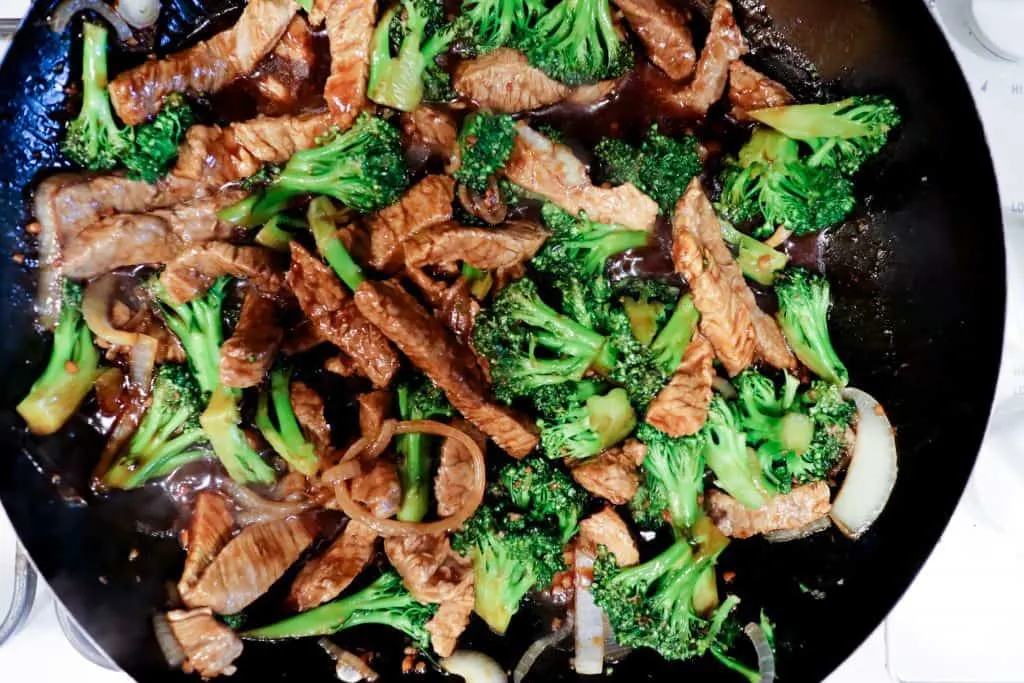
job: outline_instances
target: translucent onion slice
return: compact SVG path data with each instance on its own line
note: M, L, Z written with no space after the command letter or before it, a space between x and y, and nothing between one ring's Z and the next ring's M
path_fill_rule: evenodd
M565 640L573 629L573 616L571 611L556 631L539 638L530 645L518 662L513 672L513 683L522 683L536 662L547 649Z
M808 523L803 526L796 529L781 530L765 533L764 538L768 541L774 543L780 543L803 539L820 532L828 529L831 525L831 519L827 516L823 516Z
M758 658L758 669L760 678L756 683L772 683L776 676L775 657L764 630L758 625L754 623L748 623L743 630L753 644Z
M457 650L451 656L440 660L440 666L449 673L462 678L468 683L507 683L507 674L494 659L480 652L469 650Z
M592 555L577 548L575 555L575 636L574 669L580 675L598 675L602 673L604 664L604 647L605 641L603 612L594 600L589 588L592 578L594 559Z

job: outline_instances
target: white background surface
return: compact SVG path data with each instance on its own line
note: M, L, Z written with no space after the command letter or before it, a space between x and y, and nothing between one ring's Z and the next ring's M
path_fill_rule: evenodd
M1019 615L1024 614L1024 474L1024 346L1023 279L1024 268L1024 140L1021 123L1024 112L1024 66L998 61L975 43L967 28L963 0L937 0L933 4L964 68L985 124L999 179L1007 236L1011 288L1006 350L993 423L971 485L938 548L906 596L883 625L826 683L883 683L896 680L927 683L1024 683L1024 649ZM0 651L0 681L31 680L35 683L129 683L127 675L103 670L80 657L64 638L55 619L53 601L43 586L27 627ZM0 509L0 611L11 592L14 536ZM0 0L0 16L19 16L27 5L27 0Z

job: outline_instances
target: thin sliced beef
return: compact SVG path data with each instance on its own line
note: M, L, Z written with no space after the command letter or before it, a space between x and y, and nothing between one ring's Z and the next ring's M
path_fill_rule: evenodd
M185 656L181 669L187 674L198 673L204 680L223 675L229 676L235 674L236 668L233 663L243 652L243 643L234 631L217 620L209 608L189 610L173 610L166 615L167 623L173 636L180 646Z
M192 246L170 261L160 276L160 280L169 295L180 304L201 297L218 278L226 275L247 280L258 292L272 297L279 295L284 285L285 274L281 266L280 256L275 252L260 246L243 246L220 241L215 241Z
M759 509L753 511L725 493L713 488L707 495L707 506L709 515L716 525L725 535L735 538L748 538L758 534L774 531L798 529L828 514L830 507L830 491L826 482L820 481L794 488L788 493L775 496Z
M671 378L648 407L645 421L670 436L680 437L697 433L705 422L712 394L713 366L714 352L710 343L697 332L686 349L680 364Z
M285 32L274 48L258 66L252 82L260 96L257 108L260 113L271 115L282 115L295 110L302 84L310 78L316 61L314 37L304 16L300 14L293 17Z
M405 353L413 363L444 391L448 399L459 412L514 457L522 457L531 452L538 442L534 426L528 419L508 407L498 405L490 399L481 371L472 352L456 340L440 321L429 314L411 295L395 283L368 281L361 284L354 297L359 310Z
M735 60L730 65L728 98L733 107L732 114L737 120L749 120L746 112L764 108L783 106L792 103L794 99L791 93L781 84L760 73L740 60Z
M399 358L387 339L356 307L353 300L332 270L293 240L291 244L291 266L287 276L287 281L306 316L323 338L334 344L352 358L362 374L379 387L387 386L399 367Z
M466 579L467 575L472 576L472 562L470 558L460 556L453 549L446 533L385 537L384 548L388 559L402 578L405 586L416 600L426 603L441 603L448 599Z
M432 647L440 657L448 657L454 652L458 639L468 626L475 602L475 576L471 571L465 573L462 579L441 603L436 613L426 625L426 629L430 634Z
M288 600L295 610L301 612L315 607L336 597L347 588L369 563L374 554L377 535L375 531L358 522L350 520L338 538L321 554L308 561L296 577L290 589Z
M363 505L377 518L386 519L395 515L398 511L401 504L401 485L395 464L387 459L379 458L372 463L369 469L351 480L350 489L350 495L353 500Z
M370 233L370 253L369 266L386 273L394 273L401 267L403 258L402 243L419 230L451 220L454 195L454 181L451 177L439 175L428 175L411 188L399 201L367 218L366 223Z
M409 237L404 243L405 259L408 264L415 267L449 265L465 262L478 269L489 270L521 263L532 258L550 234L532 221L513 221L498 227L489 228L462 226L455 223L446 223L421 230Z
M523 123L518 123L518 132L511 156L503 171L508 179L527 190L540 195L573 215L583 211L592 220L604 223L617 223L633 229L652 231L658 212L658 204L630 183L611 188L597 187L592 184L584 165L566 145L555 143Z
M650 61L658 67L674 80L682 80L689 77L693 72L697 57L688 23L688 17L685 12L666 0L615 0L630 26L644 44Z
M258 386L271 368L285 333L277 323L277 311L275 303L251 288L246 294L233 335L221 345L219 373L221 383L228 387L243 388Z
M330 451L332 443L331 429L325 418L325 404L322 398L316 391L306 384L300 381L292 381L290 388L290 401L294 412L302 430L315 446L321 459Z
M434 492L438 517L448 517L460 508L469 492L474 470L472 457L461 443L449 438L442 443L438 470L434 482ZM478 445L483 450L486 444L486 437L470 423L457 418L451 425L468 434Z
M186 93L193 96L216 92L231 82L252 72L258 63L278 43L299 7L293 0L250 0L236 23L231 27L207 40L160 60L152 59L117 76L109 85L110 99L117 114L124 123L134 125L144 122L160 110L165 96L175 92Z
M368 438L379 433L385 419L391 416L393 401L393 393L385 390L376 390L360 394L357 400L359 407L359 426L361 435Z
M348 128L367 103L367 83L369 71L370 43L376 20L377 6L376 0L329 0L323 10L325 17L331 60L331 69L324 88L324 93L334 124L343 129ZM318 6L323 7L324 3L318 1Z
M748 52L748 45L735 21L730 0L717 0L712 17L710 30L696 67L694 78L686 85L665 94L665 103L676 107L691 116L701 117L724 95L729 76L729 65Z
M234 227L218 219L216 212L245 195L238 191L227 191L213 197L196 200L167 209L158 209L148 213L120 214L108 217L81 231L66 247L63 254L63 274L74 279L87 279L124 266L165 263L172 260L193 244L230 237Z
M623 505L633 498L639 485L638 468L646 455L646 447L640 442L634 439L628 439L623 444L611 447L600 454L581 462L572 461L566 462L575 481L593 495L603 498L615 505Z
M406 151L406 156L417 164L422 164L431 159L438 159L446 169L450 169L457 163L459 152L457 144L457 125L453 117L448 112L426 105L421 105L411 112L402 113L400 119L403 136L403 146Z
M339 351L337 355L327 359L324 363L324 369L328 372L343 377L351 377L356 376L360 373L353 359L342 352Z
M612 507L606 507L580 522L579 544L592 554L597 555L598 547L603 545L614 555L619 566L629 566L639 563L639 551L627 525L619 514Z
M618 78L605 80L576 87L564 101L567 104L579 106L589 106L597 104L609 99L616 94L620 86L624 84L629 77L629 73Z
M202 575L229 541L234 525L233 516L229 504L220 494L205 489L197 494L188 528L182 539L187 551L184 570L178 585L179 594L184 598L191 594Z
M477 58L461 62L456 68L453 78L453 86L458 93L471 100L480 108L501 113L514 113L532 110L560 102L570 95L572 88L553 79L539 69L531 66L523 53L509 48L499 48Z
M314 540L315 534L308 522L300 518L289 519L253 524L245 528L228 543L203 574L194 590L182 597L188 607L208 607L218 614L233 614L242 610L266 592L296 561L302 553Z

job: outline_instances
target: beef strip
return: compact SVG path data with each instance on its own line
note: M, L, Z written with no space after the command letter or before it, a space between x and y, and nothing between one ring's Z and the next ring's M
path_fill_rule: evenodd
M357 400L359 407L359 426L361 435L368 438L379 433L385 419L391 416L393 401L393 392L382 390L376 390L360 394Z
M402 578L405 586L416 600L426 603L441 603L448 599L468 575L473 575L471 558L459 556L452 548L446 533L386 537L384 541L384 548L388 559Z
M828 514L830 507L830 491L826 482L820 481L794 488L788 493L774 496L763 506L756 510L749 509L727 494L713 488L707 495L707 506L709 515L716 525L725 535L735 538L748 538L758 534L774 531L798 529Z
M472 352L455 340L442 323L428 313L410 294L394 283L367 281L361 284L354 297L359 310L405 353L413 363L444 391L448 399L459 412L514 457L524 457L538 444L535 428L526 417L507 407L495 404L489 397L481 371Z
M370 562L374 555L377 533L368 527L351 519L338 538L322 553L306 563L291 585L288 601L295 610L301 612L315 607L336 597L345 590Z
M639 560L639 552L636 544L626 524L618 513L612 507L606 507L590 516L580 522L579 544L585 551L596 556L599 546L603 545L614 555L619 566L628 566L637 564Z
M284 285L284 275L278 254L261 246L242 246L220 241L215 241L192 246L170 261L160 276L160 281L172 299L180 303L184 303L202 296L219 277L226 276L245 279L261 293L273 297L279 295Z
M654 201L630 183L611 188L597 187L592 184L584 165L567 146L553 142L521 121L517 126L518 132L510 158L503 171L508 179L527 190L540 195L573 215L583 211L592 220L604 223L617 223L633 229L652 231L658 212L658 206Z
M440 301L435 312L448 328L463 345L469 346L475 319L481 310L480 302L470 293L470 283L468 279L461 277L454 284L446 288L440 297Z
M446 517L456 512L462 505L469 491L469 484L472 480L474 468L471 456L460 442L447 437L441 447L438 470L434 482L434 493L438 517ZM470 423L458 418L452 421L452 426L467 433L483 451L486 445L486 437Z
M646 447L640 442L634 439L627 439L623 444L611 447L600 454L581 462L573 461L566 462L575 481L593 495L603 498L616 505L623 505L633 498L639 485L639 476L637 470L646 455Z
M713 364L714 354L711 344L697 332L686 349L680 364L671 378L648 407L645 422L673 437L680 437L697 433L705 422L712 394Z
M475 580L473 572L469 571L464 574L461 580L441 603L436 614L426 623L426 629L430 634L432 647L439 656L448 657L454 652L458 639L468 626L475 602Z
M510 48L499 48L474 59L463 61L456 67L453 78L453 86L458 93L472 101L480 108L501 113L514 113L532 110L560 102L570 95L572 88L553 79L539 69L531 66L523 53Z
M252 81L259 95L258 110L261 114L280 115L289 113L295 110L302 83L311 77L316 58L314 47L314 37L304 16L300 14L293 17L283 35L273 49L258 66Z
M451 220L454 195L454 181L451 177L439 175L428 175L411 188L399 201L369 217L365 221L370 233L370 258L368 262L372 267L386 273L394 273L401 267L403 258L402 243L409 237L424 228Z
M459 152L457 142L457 124L449 112L425 105L421 105L411 112L402 113L400 119L403 136L403 147L406 151L406 156L421 165L431 159L438 159L447 171L454 168L458 161Z
M396 514L401 504L401 486L396 466L392 461L379 458L370 465L369 469L351 480L350 489L350 496L354 501L363 505L376 517L382 519L390 518Z
M220 494L208 490L200 491L196 497L187 531L183 535L183 544L187 549L185 564L178 586L179 593L184 600L192 593L202 575L229 541L234 525L233 516L229 504Z
M270 370L285 334L276 321L277 311L273 301L250 288L246 294L236 325L231 336L221 346L219 373L221 383L228 387L245 388L259 385Z
M369 71L370 43L376 20L377 6L376 0L322 0L317 3L322 8L325 19L331 59L331 69L324 88L324 93L334 124L343 129L348 128L367 103L367 83Z
M482 270L490 270L523 262L532 258L550 234L532 221L511 221L500 227L487 227L463 226L449 222L418 231L404 242L405 262L413 267L448 265L457 265L460 261Z
M735 296L748 310L754 336L754 345L757 356L777 368L791 370L797 367L796 359L788 347L783 334L776 321L759 307L755 297L746 282L740 267L736 262L721 236L721 225L711 203L704 192L699 179L693 179L676 209L676 219L685 222L691 232L710 253Z
M243 642L229 627L217 621L209 607L187 611L178 609L167 613L166 617L171 633L183 651L185 658L182 664L182 669L186 674L197 673L204 679L208 679L223 675L229 676L235 673L234 661L243 653Z
M623 85L629 77L629 73L618 78L609 79L576 87L564 101L565 104L580 106L592 106L612 98L618 91L619 87Z
M342 377L351 377L356 376L360 373L353 359L339 350L338 354L329 358L324 361L324 369L327 371Z
M379 387L387 386L399 367L399 357L383 334L359 312L350 296L331 268L312 255L294 240L291 244L291 266L287 276L287 281L306 316L323 338L336 345L354 361L362 374Z
M144 122L160 110L165 96L175 92L182 92L193 96L216 92L231 82L252 72L260 60L278 43L299 7L293 0L250 0L234 25L209 39L160 60L152 59L117 76L108 86L111 102L117 115L125 124L134 125Z
M666 104L676 107L690 116L703 117L707 112L723 95L728 81L730 64L748 52L747 43L735 21L730 0L717 0L713 12L710 30L696 67L694 78L690 83L677 89L666 92L664 99Z
M782 106L792 103L794 99L791 93L781 84L760 73L740 60L735 60L730 65L728 98L733 107L732 116L738 120L749 120L746 112L758 109Z
M290 388L290 400L292 407L300 426L305 434L315 446L319 456L323 459L331 449L332 443L331 429L325 418L325 402L316 391L306 384L300 381L292 381Z
M62 259L63 274L74 279L85 279L97 276L123 266L164 263L172 260L192 244L231 237L233 227L217 218L216 212L240 199L245 194L238 191L227 191L219 195L196 200L167 209L159 209L146 213L114 215L103 219L81 231L65 248Z
M666 0L615 0L615 4L619 7L630 26L645 46L649 60L671 78L678 81L688 78L693 72L697 57L688 23L688 17L685 11Z
M287 519L249 525L230 541L202 575L194 590L183 597L188 607L210 607L216 614L233 614L242 610L266 592L287 570L313 541L315 534L308 523L300 518Z

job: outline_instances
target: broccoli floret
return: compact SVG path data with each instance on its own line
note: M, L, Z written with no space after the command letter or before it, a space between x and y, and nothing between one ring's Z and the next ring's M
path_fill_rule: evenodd
M659 347L657 337L650 347L644 345L633 336L629 319L625 314L618 310L613 310L609 318L609 347L616 362L607 377L626 389L633 405L639 413L645 411L647 406L658 394L671 375L662 368L659 361Z
M444 25L444 9L437 0L402 0L385 11L374 32L371 43L370 71L367 89L369 98L376 103L406 112L413 111L424 98L425 78L436 80L440 74L435 59L448 49L456 34L452 25ZM437 94L437 83L431 86L432 94Z
M777 319L788 343L800 361L820 377L840 386L848 384L848 372L833 348L828 329L828 315L830 304L830 288L828 280L823 276L800 267L790 267L780 272L776 277L775 289L779 304Z
M878 153L886 144L889 132L900 124L901 118L895 104L889 99L879 96L859 96L824 104L792 105L752 111L752 117L793 139L802 141L811 147L812 153L808 160L808 165L834 167L847 176L854 174L866 160Z
M92 388L100 372L100 355L93 343L91 332L84 322L81 309L82 295L82 286L69 280L64 280L60 315L54 331L53 345L48 362L42 374L33 384L28 393L18 404L16 410L26 422L31 432L40 435L52 434L61 428L70 418Z
M607 180L617 184L632 183L658 203L662 215L669 216L691 180L702 171L697 139L689 135L676 139L661 134L656 124L651 127L637 148L619 139L605 138L595 147L594 152L603 167L604 175Z
M397 518L402 521L419 522L425 517L429 505L431 490L432 452L434 439L424 434L412 433L398 436L396 447L399 455L398 470L402 491L402 499ZM402 383L396 390L399 418L403 420L425 420L454 416L454 410L441 390L426 377L410 382Z
M115 120L107 90L107 28L86 21L83 28L82 79L82 104L78 116L69 123L61 146L64 154L75 163L91 170L106 170L114 167L128 145L121 129Z
M776 273L786 267L790 257L782 252L772 248L752 237L741 232L735 228L727 221L721 221L721 232L723 240L736 250L736 261L740 266L745 276L758 283L767 286L773 285Z
M545 4L539 0L465 0L462 4L459 20L459 33L476 54L484 54L500 47L518 45L529 33L532 26L545 11Z
M318 251L350 290L355 291L366 278L362 269L352 256L338 235L337 227L334 221L336 210L329 197L319 197L311 201L307 209L307 221Z
M213 391L205 409L200 418L200 424L217 457L230 477L238 483L273 483L277 477L274 469L264 461L251 445L246 434L241 425L240 405L242 392L238 389L217 385Z
M128 169L130 178L143 180L149 183L154 183L166 174L178 156L178 148L188 129L197 122L190 104L180 94L174 93L165 98L161 109L153 120L126 130L125 134L129 142L122 154L123 165Z
M553 459L569 458L582 459L596 455L605 449L625 439L632 431L636 424L636 415L631 404L629 394L623 388L615 388L603 394L595 394L581 400L569 394L558 409L544 414L537 422L540 433L541 445L546 456Z
M483 193L487 190L490 181L504 166L510 157L516 136L515 121L508 114L491 114L483 112L474 112L467 117L458 136L458 143L460 151L460 165L453 175L457 180L476 192Z
M800 398L800 402L805 406L814 424L814 433L809 447L803 455L798 457L790 456L786 462L790 481L800 484L826 479L843 457L849 447L846 435L855 419L857 411L853 401L843 398L838 386L817 379Z
M292 407L290 393L292 370L286 367L277 367L270 372L269 389L262 391L259 396L254 424L276 453L284 459L292 469L310 477L316 474L319 468L319 458L314 446L304 435Z
M151 394L151 402L125 452L121 454L114 466L103 475L103 483L109 487L123 489L137 488L150 480L167 475L182 465L202 457L206 452L192 448L206 440L198 419L203 407L201 391L189 371L183 365L163 364L156 373Z
M608 0L561 0L539 19L521 45L530 63L558 81L573 86L619 77L633 67L634 58L632 47L618 35Z
M703 490L705 436L701 433L680 438L674 438L644 422L637 430L637 437L648 447L643 463L646 504L634 503L634 508L644 510L647 521L661 518L663 511L668 511L672 526L678 532L689 530L697 521L701 513L699 498Z
M431 640L426 626L437 610L437 605L419 603L405 588L401 578L396 572L388 571L363 589L276 623L241 633L241 637L248 640L275 640L328 635L360 625L375 624L391 627L407 635L419 649L426 651Z
M697 327L700 316L691 294L687 293L680 299L668 321L651 343L650 348L657 365L665 375L670 376L678 367Z
M646 345L650 345L658 331L666 322L674 310L679 298L679 287L654 279L631 277L614 284L613 297L622 307L629 320L632 333L637 340Z
M764 505L769 497L769 489L756 454L748 450L745 435L741 428L735 407L717 394L712 399L703 431L706 439L705 458L708 466L716 477L716 484L748 508L757 509Z
M397 201L408 185L408 178L399 134L395 127L383 119L363 112L350 129L343 132L333 131L320 140L320 146L295 153L281 171L275 175L262 192L251 196L223 210L218 214L221 219L234 224L252 227L262 224L286 208L293 197L304 194L328 196L357 211L369 213Z
M578 531L580 517L589 500L588 494L564 471L544 458L531 458L507 464L499 473L499 480L506 491L512 504L526 515L528 520L541 523L555 521L562 543L567 543Z
M522 515L501 510L489 505L483 505L452 538L452 547L456 552L472 558L475 582L475 610L494 632L504 634L512 617L516 613L523 598L530 590L548 588L555 574L565 568L561 538L555 530L528 523Z

